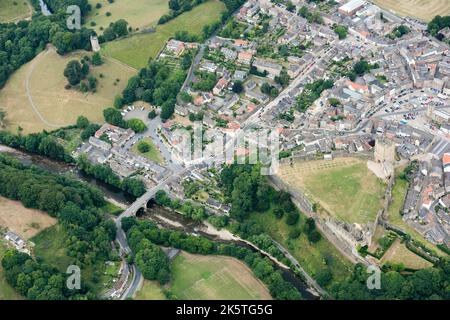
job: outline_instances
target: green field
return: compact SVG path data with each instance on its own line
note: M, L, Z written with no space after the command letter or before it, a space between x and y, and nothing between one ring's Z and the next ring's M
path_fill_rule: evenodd
M386 187L384 183L373 174L368 168L365 160L354 158L338 158L331 161L324 160L300 162L295 163L293 167L287 165L280 168L280 175L283 181L295 188L301 190L313 201L318 203L330 214L334 216L338 219L350 223L357 223L364 224L375 220L377 213L382 207L382 201Z
M192 34L201 34L203 27L212 23L220 19L221 12L225 10L225 5L218 0L210 0L195 7L190 11L184 13L165 24L156 26L156 32L152 33L139 34L123 39L107 43L102 46L102 53L118 60L135 68L140 68L144 67L148 64L149 60L154 58L162 48L169 38L174 36L175 32L185 30Z
M270 295L266 287L258 280L254 276L250 269L244 264L238 260L233 258L221 256L210 256L194 255L183 252L175 258L172 264L172 279L170 290L178 299L199 300L215 300L222 299L226 300L261 299L271 299Z
M89 2L93 8L86 18L86 27L93 28L97 33L102 34L100 27L104 29L109 26L109 24L120 19L125 19L134 30L156 25L156 24L160 17L169 11L168 0L118 0L110 3L106 0L90 0ZM99 9L95 8L98 2L103 6ZM110 17L106 16L106 12L111 12ZM91 26L91 22L95 22L95 26Z
M30 4L25 0L0 0L0 23L7 22L12 22L25 19L31 17L32 12L32 8Z
M146 137L141 140L140 140L134 144L131 151L146 158L159 164L163 163L163 159L159 151L156 146L153 142L151 138ZM141 153L138 149L138 145L140 141L144 141L148 143L151 147L150 146L150 151L143 153Z
M340 252L324 237L316 243L311 244L304 233L301 233L300 237L296 239L289 239L289 235L290 231L304 224L305 216L301 213L299 222L293 226L288 226L283 219L277 220L272 212L266 212L264 213L254 213L250 216L250 220L254 221L263 228L264 232L281 244L291 253L305 270L309 274L314 278L320 270L328 269L332 273L333 281L342 281L349 275L352 267L352 263L342 256Z
M144 280L143 286L142 287L136 294L133 299L136 300L166 300L166 298L159 283L155 281Z
M3 271L1 264L1 261L6 251L6 246L2 243L0 243L0 300L19 300L23 299L7 282L4 276Z

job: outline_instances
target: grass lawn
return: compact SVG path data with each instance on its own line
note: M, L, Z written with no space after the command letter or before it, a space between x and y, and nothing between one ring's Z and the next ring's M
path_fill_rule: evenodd
M417 18L428 22L437 15L445 16L450 14L450 0L373 0L374 3L387 10L395 13L401 16L408 16Z
M294 226L288 226L285 222L285 217L279 220L277 220L272 212L254 213L249 218L263 227L263 230L278 242L282 244L296 259L305 270L309 274L314 277L320 270L325 269L330 270L333 276L333 281L341 281L349 275L352 267L352 263L342 256L338 250L324 237L316 243L311 244L303 232L300 237L294 240L288 238L289 232L296 227L303 225L306 218L301 213L299 222Z
M144 67L148 64L149 60L155 57L170 37L173 37L176 31L186 30L192 34L200 34L204 26L216 21L220 19L221 12L225 10L225 5L218 0L210 0L195 7L191 10L182 14L176 18L163 25L158 25L155 33L138 34L130 37L107 43L102 46L102 53L118 60L135 68L140 68Z
M35 243L34 253L36 257L40 257L47 263L55 267L62 272L66 272L68 266L72 264L73 258L69 257L66 253L66 249L64 245L67 238L67 234L63 227L59 224L56 224L55 226L48 228L29 240Z
M404 199L408 189L408 183L406 180L396 177L395 183L392 192L392 202L388 209L388 218L389 222L405 231L415 240L419 242L440 256L448 256L433 244L428 241L417 231L403 220L400 212L402 208Z
M142 139L135 143L131 150L133 152L146 158L159 164L163 163L164 162L163 158L158 149L154 143L151 138L146 137ZM142 153L138 150L138 146L140 141L144 141L150 145L151 146L149 151L144 153Z
M18 126L22 127L24 133L39 132L43 130L54 130L60 127L74 124L79 115L83 115L93 122L104 123L102 111L107 107L111 106L116 95L122 92L129 78L137 71L116 61L104 59L105 64L91 69L90 73L98 79L97 93L84 94L75 89L65 90L67 80L62 73L70 60L78 60L85 55L93 55L85 51L79 51L63 56L58 55L52 47L41 54L14 73L0 92L0 106L7 112L6 121L8 130L16 131ZM27 92L43 119L41 119L33 108L28 96ZM121 80L115 85L116 79ZM28 85L28 91L26 84L28 78ZM102 73L104 78L99 78Z
M18 201L14 201L0 196L0 227L5 227L21 236L25 239L29 239L41 231L57 223L57 220L46 213L42 211L24 207L22 203Z
M166 300L166 297L163 292L161 287L157 281L153 281L146 280L145 279L142 287L135 295L133 299L136 300Z
M21 300L24 298L14 290L7 282L4 276L2 267L0 263L0 296L0 300ZM0 243L0 261L1 262L5 253L7 249L5 245L2 243Z
M172 279L170 291L180 299L197 300L216 300L221 299L225 300L264 299L271 299L270 295L266 287L259 280L255 278L252 272L245 264L234 258L222 256L210 256L194 255L183 252L175 258L172 264Z
M120 0L110 3L106 0L90 0L89 2L93 8L86 18L85 26L94 29L99 34L104 33L100 29L100 27L107 28L109 24L120 19L125 19L134 30L156 25L156 24L160 17L169 11L168 0ZM103 6L99 9L95 8L98 2ZM105 12L110 12L111 14L108 18ZM95 26L91 26L91 22L95 22Z
M381 260L382 263L390 262L396 264L403 264L407 268L415 269L417 270L433 266L432 263L424 259L407 249L405 245L401 243L400 239L394 240L394 242L385 254Z
M326 211L334 216L338 219L350 223L358 223L363 224L374 221L377 213L382 206L382 200L386 185L372 173L367 167L366 161L356 158L338 158L331 161L323 160L303 162L296 162L293 167L286 165L280 168L279 172L280 178L293 187L304 191L307 196L315 202L319 203Z
M12 22L26 19L31 17L32 12L32 8L30 4L29 4L27 0L0 0L0 23L8 22Z
M104 212L108 214L110 214L114 216L119 216L124 210L121 208L110 202L108 202L100 209Z

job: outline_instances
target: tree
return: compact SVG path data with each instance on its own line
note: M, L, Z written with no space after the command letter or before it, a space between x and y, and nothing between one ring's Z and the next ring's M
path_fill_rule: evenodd
M83 77L82 67L78 60L72 60L68 62L64 71L64 75L68 80L69 84L73 86L79 84L81 80Z
M299 218L299 214L297 212L293 211L294 212L288 212L287 215L286 220L286 224L290 225L294 225L298 222Z
M331 282L332 278L332 274L330 270L328 269L322 269L318 271L315 278L316 278L317 283L321 286L326 286Z
M90 123L88 119L84 116L79 116L77 119L76 123L77 127L81 129L85 129L89 124Z
M121 37L127 35L128 33L128 23L126 20L122 19L119 20L112 24L112 28L117 37Z
M137 149L138 147L139 152L144 153L149 152L151 148L151 145L148 143L144 141L140 141L138 144Z
M127 121L127 126L137 133L141 133L148 129L147 128L147 127L142 120L138 119L131 119Z
M148 118L150 119L154 119L157 115L155 110L154 109L152 110L148 113Z
M286 3L286 10L291 11L289 12L294 12L296 7L292 2L288 0Z
M99 52L95 52L92 57L92 63L94 66L98 66L103 64L103 61L101 56Z
M184 91L180 93L180 99L185 103L191 103L193 100L193 98L188 92Z
M243 90L243 86L242 81L241 81L238 80L234 82L232 87L232 91L238 94L242 92Z
M121 189L128 193L129 194L135 197L139 197L143 195L144 194L146 190L145 185L142 180L135 178L128 178L130 177L126 178L122 181Z
M347 37L348 29L346 26L342 25L335 25L333 29L334 31L338 36L340 40L345 39Z
M118 127L126 128L127 124L124 120L122 115L119 110L110 107L104 110L103 113L105 121L113 125L120 126Z

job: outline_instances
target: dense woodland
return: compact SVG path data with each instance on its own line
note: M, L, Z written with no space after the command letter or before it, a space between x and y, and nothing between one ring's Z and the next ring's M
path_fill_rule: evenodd
M435 267L423 269L412 273L407 273L391 270L382 273L381 280L381 289L377 290L370 290L367 288L366 281L369 275L366 270L365 266L358 264L354 267L352 275L347 279L341 283L335 284L332 289L333 295L338 299L361 300L377 299L426 300L430 299L433 300L450 299L450 259L443 259Z
M124 90L121 97L116 98L115 107L119 108L138 100L142 100L161 107L160 117L164 120L168 119L173 113L175 108L176 98L186 77L186 71L179 69L174 69L160 62L151 62L148 67L141 69L137 75L129 79L127 86Z
M36 154L45 156L51 159L68 162L74 162L74 160L57 141L56 138L49 133L45 131L40 133L35 133L27 135L17 134L19 135L14 134L4 131L0 131L0 143L9 146L13 148L17 148L22 149L28 152Z
M245 262L253 271L256 277L260 279L267 285L272 296L276 299L301 299L300 292L288 282L283 279L281 273L275 269L273 264L268 258L264 257L259 253L246 248L237 246L232 244L219 244L202 237L192 236L179 231L173 231L166 229L159 229L153 222L146 220L140 221L131 217L122 219L122 227L127 234L127 238L135 256L134 261L147 279L157 280L161 283L166 283L170 278L170 268L168 260L162 257L161 252L151 245L159 245L169 247L174 247L195 254L201 254L206 255L210 254L231 256Z
M115 239L116 229L113 221L107 219L99 208L105 205L105 201L100 191L86 184L70 178L45 171L33 166L26 166L11 157L0 155L0 195L15 200L21 201L25 207L38 209L46 212L51 216L56 217L69 236L65 245L67 255L73 259L73 263L80 266L92 265L100 261L106 261L112 257L110 242ZM8 253L2 262L8 282L23 295L30 299L53 299L70 298L74 293L83 294L88 292L88 288L83 288L78 292L68 293L61 285L61 277L59 273L38 260L34 261L25 255L16 253Z

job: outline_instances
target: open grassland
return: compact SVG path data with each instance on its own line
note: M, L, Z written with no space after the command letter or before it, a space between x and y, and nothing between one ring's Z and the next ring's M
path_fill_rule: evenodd
M26 19L31 17L32 13L32 8L28 1L24 0L0 0L0 23L9 22L13 22Z
M7 248L4 244L0 242L0 300L21 300L24 298L18 294L7 282L3 273L2 264L1 266L1 261L7 249Z
M101 52L135 68L140 68L144 67L148 64L149 60L155 58L158 53L162 48L167 40L175 35L175 31L187 31L191 34L201 34L203 27L219 20L221 12L225 10L225 5L218 0L210 0L195 7L190 11L184 13L165 24L156 26L156 32L148 33L138 34L122 39L104 44Z
M3 227L16 233L23 237L24 239L28 239L32 237L42 230L56 224L56 220L40 210L25 208L20 202L7 199L8 198L0 197L0 227Z
M75 123L78 116L83 115L92 121L102 123L103 119L102 110L113 104L114 97L122 91L130 77L137 72L133 69L115 61L104 59L104 64L97 67L91 68L90 74L98 79L97 92L84 94L76 89L65 90L67 79L62 75L69 60L78 60L84 56L93 54L84 51L80 51L63 56L58 55L52 47L40 54L29 63L23 66L11 76L6 85L0 92L0 106L7 112L6 121L8 130L15 131L20 126L24 133L37 132L44 130L53 130L59 127L70 125ZM115 85L116 79L121 80ZM104 78L99 78L101 73Z
M396 14L402 16L407 16L416 18L425 21L429 21L437 15L441 15L442 16L450 14L450 0L371 0L376 4L383 8Z
M251 270L245 264L234 258L222 256L210 256L194 255L183 252L174 259L172 266L173 279L171 284L170 291L180 299L197 300L217 300L221 299L226 300L242 300L271 299L269 292L262 282L255 278Z
M338 219L347 222L364 224L375 220L376 215L378 211L382 206L382 200L385 189L384 183L379 179L367 168L366 161L356 158L338 158L331 161L324 160L295 162L293 166L287 165L281 166L278 174L283 181L295 189L301 190L313 201L317 203L329 213Z
M426 247L430 249L440 256L445 256L447 255L443 252L433 244L428 241L417 231L403 220L401 215L401 211L403 204L408 188L408 182L405 180L397 176L392 191L392 202L388 209L388 219L390 223L398 227L411 236L415 240L419 242Z
M147 137L140 140L134 144L131 151L137 154L157 163L160 164L164 162L162 156L159 151L157 147L154 143L151 138ZM138 146L140 141L144 141L150 145L150 149L148 152L142 153L138 150Z
M168 0L118 0L111 3L106 0L90 0L89 2L93 8L86 18L86 26L97 31L98 34L103 34L99 27L107 28L111 23L124 18L134 30L156 25L156 24L160 17L169 11ZM102 4L101 8L97 9L95 5L98 3ZM111 13L110 17L106 16L106 12ZM91 22L95 22L95 26L92 26Z
M415 269L417 270L430 267L434 264L424 259L407 249L405 245L401 243L400 239L396 239L388 250L384 255L380 262L384 263L389 262L395 264L403 264L407 268Z
M285 218L277 220L271 211L263 213L254 213L250 216L250 220L254 221L263 228L264 232L271 236L275 240L284 246L295 258L305 270L309 274L314 277L322 270L328 269L332 273L332 282L344 280L350 273L353 264L345 258L326 238L322 237L322 239L315 243L311 243L304 232L296 239L289 239L289 233L295 228L299 228L300 225L304 225L305 216L302 214L298 223L293 226L288 226L285 222Z
M136 294L133 299L136 300L166 300L166 298L163 292L161 287L157 281L153 281L145 280L144 281L142 286Z

